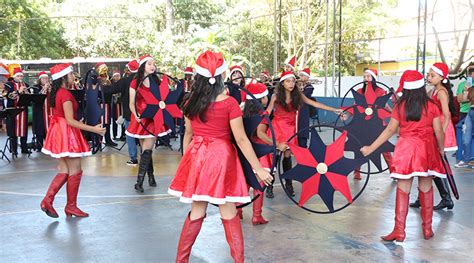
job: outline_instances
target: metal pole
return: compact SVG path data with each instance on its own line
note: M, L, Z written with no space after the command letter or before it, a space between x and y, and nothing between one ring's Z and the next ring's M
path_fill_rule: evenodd
M332 95L334 96L336 92L334 87L336 82L335 77L336 79L336 51L337 45L335 36L336 32L336 0L333 0L333 25L332 23L333 29L333 36L332 34L333 41L332 60L332 90L333 94Z
M339 35L338 42L339 40L338 47L338 68L339 66L337 73L338 71L338 97L340 97L341 91L341 56L342 36L342 0L339 0Z
M325 71L324 78L324 96L327 97L327 85L328 65L328 34L329 20L329 0L326 0L326 15L325 30L325 58L324 73Z
M378 69L377 69L380 77L381 75L381 38L379 38L378 41Z
M250 76L252 76L252 67L253 63L252 54L252 46L254 45L250 44L250 53L249 57L250 61L249 70ZM252 19L249 19L250 27L249 37L250 43L253 43L252 38Z
M426 55L426 33L427 27L426 29L427 23L426 24L427 14L427 0L425 0L424 7L424 31L423 35L424 39L423 41L422 62L423 69L422 67L422 74L425 75L425 71Z

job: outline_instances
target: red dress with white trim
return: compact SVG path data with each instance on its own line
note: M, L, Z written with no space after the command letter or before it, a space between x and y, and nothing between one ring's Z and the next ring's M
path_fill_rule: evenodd
M55 103L50 121L50 125L46 137L42 150L42 152L55 158L70 157L81 157L88 156L92 154L86 140L82 134L80 129L68 125L64 113L63 104L67 101L71 101L73 106L73 111L76 115L78 108L78 103L70 92L64 88L59 88L56 94Z
M446 151L455 151L458 149L456 141L456 138L454 126L452 122L450 121L447 128L445 132L445 136L444 149ZM438 98L437 93L439 92L435 91L434 91L431 97L431 98L438 106L438 107L442 113L441 101ZM445 115L441 114L440 118L442 125L444 122L444 116Z
M169 194L180 197L180 202L189 203L193 201L206 201L215 204L223 204L227 202L242 203L246 203L251 201L245 179L244 173L235 148L231 141L231 133L230 121L243 115L236 99L229 97L223 100L211 103L206 114L206 121L202 122L198 117L191 119L191 125L193 132L193 137L180 162L175 176L168 190Z
M297 110L293 108L292 103L288 104L289 110L290 111L286 111L284 107L276 103L275 102L274 116L272 120L272 125L275 133L276 141L279 142L287 142L290 137L296 133L297 117ZM289 142L296 144L297 142L297 135ZM270 131L271 130L267 130L267 135L271 137Z
M446 174L442 163L433 127L432 126L433 119L441 115L440 111L436 104L432 102L428 102L426 111L424 108L420 121L406 121L406 115L404 111L404 104L400 105L396 105L392 112L392 117L398 121L400 126L399 139L396 144L392 160L392 165L391 178L408 179L417 176L435 176L445 178Z
M165 136L172 131L165 126L166 125L162 125L159 131L155 132L155 125L153 119L144 118L140 119L140 124L135 117L132 113L130 120L130 124L126 132L128 136L141 139L144 138L152 138L156 137L152 134L158 134L158 136ZM130 88L133 88L136 92L136 110L138 113L143 112L147 105L145 101L144 96L154 96L149 88L142 84L138 90L136 87L136 79L133 79L130 84Z
M259 161L263 169L270 171L272 166L272 154L268 154L259 158ZM253 141L254 141L259 144L268 144L262 140L255 135L253 139L252 137ZM268 125L266 119L264 118L261 123L261 124L265 124L267 127L266 133L267 132L268 134L269 130Z

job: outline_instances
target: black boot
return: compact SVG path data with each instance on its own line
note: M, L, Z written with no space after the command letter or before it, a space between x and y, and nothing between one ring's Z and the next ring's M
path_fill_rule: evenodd
M449 190L448 182L446 178L442 178L436 177L434 179L435 184L437 187L439 191L440 195L442 199L438 205L434 206L434 210L441 210L445 208L449 209L453 209L454 205Z
M421 204L420 205L419 197L417 197L416 201L412 203L409 204L410 207L415 208L420 208Z
M292 164L291 157L284 157L282 161L283 168L283 172L285 172L291 169L292 168ZM295 196L295 194L292 183L292 180L285 179L285 187L286 189L290 195L291 196Z
M154 177L154 173L153 160L151 154L150 156L150 160L147 173L148 174L148 178L149 186L154 187L158 186L157 185L157 184Z
M105 126L106 130L105 137L104 135L105 140L105 144L108 146L110 146L114 147L118 146L118 144L112 141L111 136L110 128L110 124L106 124Z
M135 190L141 193L143 193L144 192L143 185L144 178L149 166L150 161L152 152L152 150L144 150L141 156L139 164L139 168L137 178L137 182L135 185Z
M266 197L269 198L274 198L273 187L273 185L269 185L268 187L267 185L266 192Z

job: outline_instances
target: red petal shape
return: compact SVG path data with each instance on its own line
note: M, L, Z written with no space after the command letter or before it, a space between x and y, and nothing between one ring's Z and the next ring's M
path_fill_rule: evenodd
M155 132L154 130L155 136L158 135L158 131L160 131L162 126L164 125L164 121L163 112L160 108L156 114L155 115L153 119L154 121Z
M317 173L312 176L302 183L302 189L300 198L299 202L299 206L303 206L311 197L318 193L320 179L320 175L321 174Z
M329 172L325 174L325 175L329 182L330 182L334 189L342 193L344 197L348 200L349 203L352 203L352 197L348 183L347 176L345 176L330 172Z
M165 110L168 111L173 118L180 118L182 117L182 113L181 111L176 104L167 104Z
M367 82L367 85L366 90L364 95L366 99L367 104L374 104L375 100L377 99L377 95L376 95L371 83L372 82Z
M138 90L140 91L138 92L142 91L141 94L144 99L146 103L147 104L154 105L158 105L159 101L158 100L149 89L148 92L144 92L143 88Z
M294 144L289 144L291 152L293 153L298 164L307 166L311 167L315 167L319 164L318 163L313 156L310 151L306 148L300 147Z
M351 114L352 116L354 113L354 109L350 106L346 107L341 107L341 109Z
M326 149L325 162L326 165L329 166L344 156L344 148L347 135L347 131L344 131L332 144L328 145Z

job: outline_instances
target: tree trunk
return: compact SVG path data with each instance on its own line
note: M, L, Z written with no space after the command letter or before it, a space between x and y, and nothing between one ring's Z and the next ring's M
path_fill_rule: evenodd
M173 5L172 0L167 0L166 3L166 31L171 32L173 32L174 27L175 19L173 11Z

